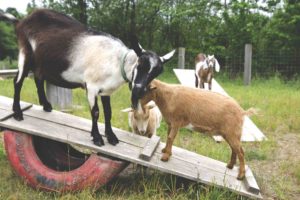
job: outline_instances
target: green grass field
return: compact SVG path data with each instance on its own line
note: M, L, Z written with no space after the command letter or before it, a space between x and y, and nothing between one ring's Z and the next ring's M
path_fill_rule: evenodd
M268 136L268 141L242 144L245 150L246 162L254 171L263 196L272 199L297 199L300 195L300 140L300 81L293 81L285 83L276 77L267 80L263 79L253 79L251 86L244 87L241 79L229 80L225 75L217 77L218 81L229 94L238 101L243 108L255 107L260 110L259 115L251 117L255 124ZM96 191L86 190L81 192L64 194L48 193L31 189L12 171L6 158L2 140L0 146L0 199L100 199L213 199L246 199L226 190L193 183L188 183L179 178L158 172L151 172L151 175L138 172L134 173L130 176L118 178ZM216 143L211 138L201 134L182 129L176 138L175 145L221 161L228 162L230 155L229 146L225 143ZM130 93L127 85L123 85L112 97L113 118L112 125L129 131L127 115L119 110L130 106ZM73 111L74 115L90 118L88 106L84 90L76 89L73 93L73 103L82 107ZM26 79L22 91L21 100L38 104L38 99L34 83L31 79ZM0 95L13 97L13 88L12 79L0 80ZM169 68L160 76L161 80L171 83L178 83L176 78ZM162 140L166 140L166 125L163 121L158 133ZM99 121L103 122L102 114Z

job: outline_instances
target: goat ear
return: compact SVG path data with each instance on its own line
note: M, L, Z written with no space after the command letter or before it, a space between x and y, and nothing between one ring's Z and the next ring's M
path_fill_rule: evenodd
M153 101L149 101L151 102L146 105L146 106L149 110L155 108L156 106L156 105Z
M216 58L215 60L215 68L216 72L219 72L220 70L220 66Z
M174 48L174 50L165 55L161 57L160 58L163 64L164 63L165 63L171 59L174 54L176 50Z
M136 35L132 34L130 37L131 45L133 50L134 50L138 57L140 57L142 55L143 49L139 43Z
M150 91L156 89L158 87L154 86L156 85L150 84L149 89Z
M155 108L156 107L155 103L154 105L148 105L147 107L149 110Z
M133 112L133 109L131 108L127 108L120 111L124 112Z

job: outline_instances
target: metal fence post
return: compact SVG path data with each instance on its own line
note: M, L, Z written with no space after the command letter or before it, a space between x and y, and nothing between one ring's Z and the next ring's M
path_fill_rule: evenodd
M70 89L59 87L52 84L48 82L46 82L46 89L47 97L52 106L58 109L58 110L65 111L67 112L71 110L72 106L72 90Z
M179 47L178 50L178 68L180 69L184 69L185 67L185 48L181 47Z
M250 85L251 81L251 73L252 57L252 44L247 44L245 45L245 49L244 66L244 85Z

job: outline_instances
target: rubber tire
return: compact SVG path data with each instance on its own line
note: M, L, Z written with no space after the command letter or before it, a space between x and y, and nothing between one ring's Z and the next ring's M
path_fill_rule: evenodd
M40 160L41 160L43 164L52 169L56 171L68 171L73 170L77 168L83 164L88 159L90 155L79 152L69 145L64 143L40 137L34 136L33 137L33 144L36 152Z
M7 157L12 167L18 175L22 177L28 185L32 186L33 188L40 189L47 191L66 192L81 190L88 188L98 189L100 186L104 185L122 171L128 164L126 161L115 160L93 154L89 156L89 157L82 165L75 169L70 171L58 171L51 169L45 165L43 163L39 158L35 150L33 143L33 136L26 134L13 131L4 131L4 141Z

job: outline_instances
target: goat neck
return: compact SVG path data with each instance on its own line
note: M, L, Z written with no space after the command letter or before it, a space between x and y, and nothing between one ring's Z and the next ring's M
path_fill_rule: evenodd
M124 74L129 81L129 83L130 85L133 79L134 69L136 66L138 60L138 56L136 55L134 51L130 50L126 50L130 52L126 52L124 58L121 59L121 65L123 65L125 74ZM126 81L125 78L124 80ZM122 66L121 67L122 69Z

